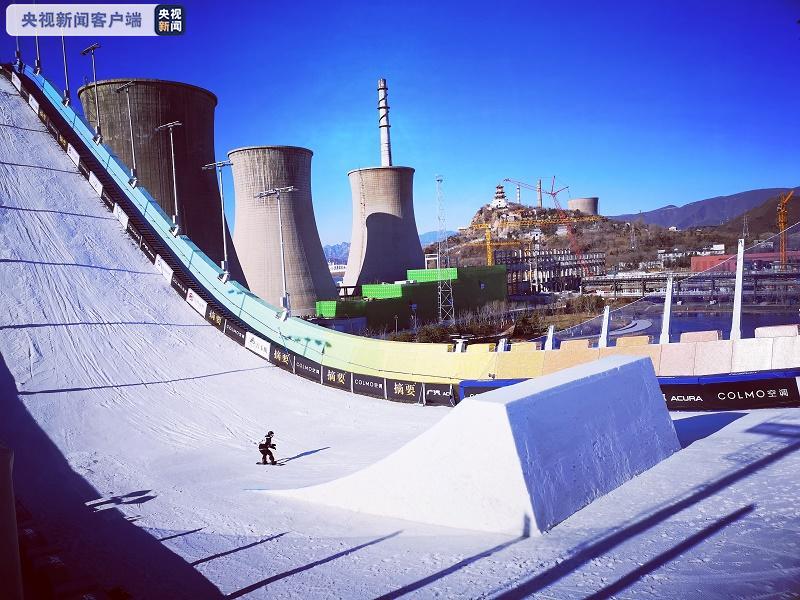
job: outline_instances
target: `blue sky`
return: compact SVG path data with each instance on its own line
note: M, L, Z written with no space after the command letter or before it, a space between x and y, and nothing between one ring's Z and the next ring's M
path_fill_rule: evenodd
M187 34L178 38L105 38L97 55L98 77L154 77L187 82L211 89L220 99L216 114L217 157L239 146L280 144L306 146L314 151L312 182L316 217L323 244L350 240L351 212L347 170L380 164L375 93L378 77L388 78L395 164L415 167L415 209L420 232L436 229L435 174L443 174L449 228L465 224L479 206L491 200L495 185L506 176L531 182L554 175L577 196L599 195L601 212L611 214L649 209L761 187L800 185L800 159L795 141L800 127L798 60L800 53L800 0L722 1L507 2L339 1L187 1ZM63 83L59 38L41 38L44 73L59 86ZM78 55L89 39L67 38L73 90L90 74L89 60ZM14 40L2 34L1 59L13 58ZM32 63L33 39L23 39L23 54Z

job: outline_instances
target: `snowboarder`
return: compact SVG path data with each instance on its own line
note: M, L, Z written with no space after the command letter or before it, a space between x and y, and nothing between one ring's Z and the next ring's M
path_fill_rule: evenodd
M258 446L259 450L262 455L262 464L267 465L268 457L272 465L276 465L276 461L270 449L276 449L276 445L272 443L272 439L274 435L274 431L269 431L266 435L264 440Z

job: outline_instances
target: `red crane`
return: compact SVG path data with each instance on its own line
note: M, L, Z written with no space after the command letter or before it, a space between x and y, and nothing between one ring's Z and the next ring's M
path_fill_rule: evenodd
M576 236L574 230L574 220L568 212L562 208L558 199L558 194L566 190L569 191L569 186L564 186L557 190L555 189L556 177L552 177L551 191L541 190L551 197L554 205L559 214L560 218L565 221L570 247L580 266L582 276L586 276L591 275L590 268L585 260ZM518 188L523 187L534 190L538 189L536 186L508 178L503 181L515 184Z

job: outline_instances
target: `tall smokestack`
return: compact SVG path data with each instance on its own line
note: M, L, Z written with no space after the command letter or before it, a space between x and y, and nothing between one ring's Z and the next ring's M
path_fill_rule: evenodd
M537 185L537 190L538 208L542 208L543 207L542 196L542 183L541 179L539 179Z
M381 166L392 166L391 142L390 139L389 108L387 98L388 87L385 79L379 79L378 84L378 98L379 122L381 153Z

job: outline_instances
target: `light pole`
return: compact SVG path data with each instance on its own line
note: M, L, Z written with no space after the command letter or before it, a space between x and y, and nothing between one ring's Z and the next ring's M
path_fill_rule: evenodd
M96 130L96 134L94 138L95 143L99 144L102 143L101 120L97 87L97 82L95 60L95 50L101 47L99 43L94 43L82 51L81 50L81 55L85 56L87 54L91 54L92 69L93 73L94 89L95 102L97 121Z
M22 69L22 56L19 41L19 36L15 36L16 47L15 52L15 60L17 68L20 72Z
M226 223L224 205L224 192L222 170L223 167L233 165L229 159L208 164L201 167L205 170L217 169L218 174L221 205L222 238L223 242L223 259L221 265L223 272L219 277L223 283L227 282L229 278L227 246ZM285 282L284 287L285 290Z
M132 160L131 175L128 183L133 187L136 187L137 182L136 169L136 162L134 136L132 122L132 114L130 100L130 88L134 86L136 82L130 81L114 89L116 93L120 93L124 91L126 95L131 146Z
M35 35L35 50L36 54L34 66L34 74L39 75L41 72L41 66L40 53L39 46L38 35Z
M284 243L282 227L281 205L280 198L282 192L290 192L295 191L295 186L286 186L265 190L254 195L254 198L262 198L275 195L277 200L278 221L279 229L280 251L283 294L281 299L282 307L285 311L288 317L291 313L289 295L287 289L287 285L285 265Z
M65 106L70 106L70 96L69 83L67 61L67 56L65 46L65 39L62 34L61 40L63 59L64 64L65 80L65 88L63 97L62 101Z
M173 180L173 188L175 209L175 213L173 216L173 226L170 230L173 236L177 236L180 228L179 215L179 209L176 174L173 130L175 127L182 126L182 123L178 121L174 121L156 127L154 131L157 132L167 129L169 130Z

